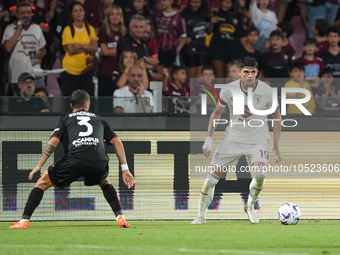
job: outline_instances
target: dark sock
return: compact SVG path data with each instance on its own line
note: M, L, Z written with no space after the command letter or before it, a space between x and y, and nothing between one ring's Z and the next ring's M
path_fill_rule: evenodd
M121 207L120 204L116 191L112 184L109 184L102 188L103 193L105 198L111 207L116 217L119 215L123 215L121 211Z
M42 189L35 187L31 192L28 198L23 214L22 219L30 219L34 211L39 205L43 197L44 191Z

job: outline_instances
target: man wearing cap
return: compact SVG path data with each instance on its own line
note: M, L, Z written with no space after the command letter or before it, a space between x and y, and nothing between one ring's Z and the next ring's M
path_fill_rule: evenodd
M9 112L47 112L49 111L46 106L43 100L39 97L34 97L33 93L35 88L35 81L33 75L29 73L25 72L20 75L18 79L18 86L20 90L20 98L11 98L9 105Z

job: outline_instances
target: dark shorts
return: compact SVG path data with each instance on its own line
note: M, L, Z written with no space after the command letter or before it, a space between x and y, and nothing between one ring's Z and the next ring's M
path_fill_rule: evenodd
M64 156L64 157L48 168L49 177L52 183L57 187L62 189L64 187L69 185L80 177L84 177L84 184L87 186L98 185L102 183L107 177L109 172L107 164L105 168L98 168L88 167L81 165L73 159L68 158Z
M183 61L186 67L194 67L203 66L207 64L207 54L206 52L202 52L200 53L182 53Z
M176 58L177 54L176 52L176 48L172 48L172 49L165 51L160 51L158 54L159 63L160 65L164 65L165 67L170 68L176 65Z

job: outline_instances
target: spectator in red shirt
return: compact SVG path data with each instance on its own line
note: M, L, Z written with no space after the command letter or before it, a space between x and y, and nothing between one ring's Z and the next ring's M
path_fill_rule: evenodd
M318 45L319 45L316 39L312 38L308 38L305 42L303 47L304 53L304 55L297 60L304 62L305 66L305 76L306 80L311 81L315 80L315 78L319 77L320 70L324 69L324 64L322 59L318 57L315 56L315 54L318 50ZM315 84L310 82L312 87L317 87L319 86Z
M186 70L184 67L180 67L176 66L172 68L171 73L171 77L173 81L172 83L168 85L167 89L167 93L169 97L173 97L173 98L169 103L169 112L180 113L190 113L190 104L188 98L182 98L185 97L189 97L190 95L190 90L186 85L186 81L187 77Z
M160 2L161 11L156 11L155 16L157 27L157 40L159 53L158 54L160 64L158 68L158 73L163 73L163 67L167 68L169 72L174 65L180 65L180 63L176 63L176 59L179 53L183 47L185 43L186 31L184 19L180 15L175 9L177 5L177 0L168 0ZM165 76L163 76L162 80L165 84Z
M85 5L84 7L87 12L86 18L90 25L91 24L95 29L97 35L98 33L98 32L101 27L105 17L105 14L106 10L112 6L114 2L114 0L106 0L96 1L90 0L92 1L85 1ZM98 2L98 3L95 9L94 7L94 2ZM89 6L88 2L92 2L93 3ZM87 14L90 13L89 15Z
M116 67L116 57L117 43L121 37L121 36L125 35L126 31L123 20L123 14L122 9L118 6L113 5L113 6L107 9L106 11L102 29L99 31L98 35L99 39L98 43L101 49L101 59L98 68L98 96L103 97L112 96L114 91L118 87L112 81L112 75ZM110 99L106 106L112 108L112 104Z
M283 21L284 22L280 22L277 26L277 29L282 31L284 37L282 43L282 52L287 54L291 60L294 60L295 52L294 48L292 46L289 41L289 37L294 33L294 26L291 22Z

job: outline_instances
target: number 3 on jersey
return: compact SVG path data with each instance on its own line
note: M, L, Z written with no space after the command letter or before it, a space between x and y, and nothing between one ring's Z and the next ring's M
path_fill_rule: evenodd
M89 123L90 119L90 117L79 117L78 115L77 119L80 120L77 124L81 126L85 125L87 127L87 131L85 132L79 132L79 134L78 135L82 137L91 135L93 132L93 126Z

